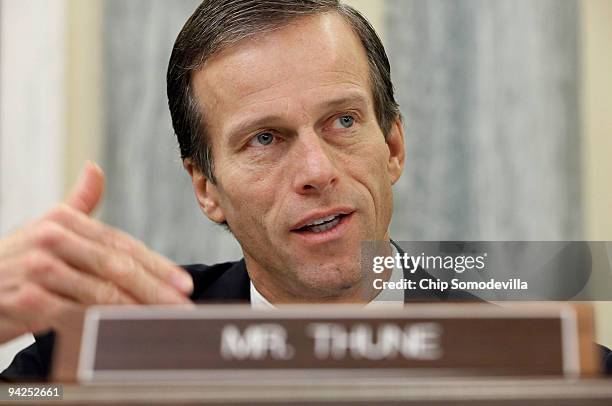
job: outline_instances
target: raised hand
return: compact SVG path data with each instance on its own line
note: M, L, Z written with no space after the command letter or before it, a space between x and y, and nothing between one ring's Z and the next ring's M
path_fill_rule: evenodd
M104 188L104 176L102 170L94 164L88 163L67 199L40 219L20 229L0 241L0 344L26 332L38 333L60 326L65 315L84 306L95 304L191 304L187 297L193 288L192 279L185 271L162 256L150 250L133 238L90 217L92 212L101 200Z

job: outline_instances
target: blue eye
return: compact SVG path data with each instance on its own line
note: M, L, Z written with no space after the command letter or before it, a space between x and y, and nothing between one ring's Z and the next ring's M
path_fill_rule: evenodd
M342 116L335 120L335 122L339 124L340 128L349 128L353 126L355 121L355 118L349 115L344 115L346 116ZM334 125L335 128L339 128L338 126Z
M259 134L252 139L251 144L256 143L260 145L266 146L271 144L274 140L274 135L269 132L267 132Z

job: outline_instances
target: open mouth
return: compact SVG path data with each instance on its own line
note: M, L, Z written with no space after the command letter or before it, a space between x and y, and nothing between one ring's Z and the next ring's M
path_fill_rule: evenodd
M294 230L292 231L301 232L322 233L330 230L337 226L348 214L338 214L330 216L315 220L308 224L300 228Z

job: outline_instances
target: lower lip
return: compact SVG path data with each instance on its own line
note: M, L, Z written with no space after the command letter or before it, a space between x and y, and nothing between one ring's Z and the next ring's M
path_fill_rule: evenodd
M331 229L321 232L317 233L309 231L292 231L293 234L296 235L304 241L310 244L320 244L332 241L341 238L344 234L348 228L353 215L352 213L342 217L337 225Z

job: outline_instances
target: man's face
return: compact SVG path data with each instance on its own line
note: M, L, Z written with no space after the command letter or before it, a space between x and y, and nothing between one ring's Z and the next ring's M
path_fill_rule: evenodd
M200 205L209 218L217 222L226 221L242 247L250 276L259 291L274 302L325 301L362 301L366 283L359 264L361 241L388 239L388 227L392 212L392 185L401 175L404 156L403 137L399 118L386 141L376 119L368 65L364 49L359 39L342 17L334 13L298 19L283 28L245 40L211 58L193 78L194 91L204 115L212 147L216 184L212 184L199 172L189 167Z

